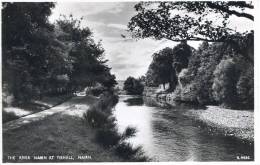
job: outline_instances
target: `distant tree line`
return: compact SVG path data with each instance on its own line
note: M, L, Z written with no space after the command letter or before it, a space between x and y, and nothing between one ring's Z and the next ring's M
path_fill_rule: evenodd
M5 87L5 91L13 95L16 102L27 102L33 99L37 99L47 95L57 95L74 92L82 89L88 86L94 86L97 82L108 88L113 87L116 83L115 76L110 73L110 69L106 64L107 60L104 59L104 50L100 43L95 43L92 37L92 33L88 27L81 27L81 20L74 19L72 16L66 17L62 17L53 24L48 21L48 17L51 15L51 11L56 5L51 2L23 3L9 3L3 3L2 14L2 50L3 84Z

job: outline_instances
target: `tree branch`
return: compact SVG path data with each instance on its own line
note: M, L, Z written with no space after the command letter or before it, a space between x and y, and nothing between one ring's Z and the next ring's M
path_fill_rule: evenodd
M225 12L231 15L235 15L239 17L242 17L247 18L253 21L254 21L254 16L250 14L246 13L241 13L234 10L230 10L222 6L212 3L208 3L208 5L210 8L219 10L223 12Z

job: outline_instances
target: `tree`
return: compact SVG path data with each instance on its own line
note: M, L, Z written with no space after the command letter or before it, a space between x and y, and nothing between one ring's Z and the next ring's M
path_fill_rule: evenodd
M172 51L173 57L173 66L175 70L175 71L177 74L181 72L180 71L184 68L186 68L188 67L189 59L192 55L192 51L194 51L194 48L190 47L186 42L181 42L181 43L175 46Z
M198 41L226 41L233 37L237 32L233 29L228 28L228 23L230 16L242 17L253 21L254 19L253 15L246 13L248 9L249 10L253 9L254 7L251 2L237 2L233 1L229 2L219 1L214 2L208 1L194 2L191 1L187 2L141 2L134 6L137 13L134 17L132 17L128 25L129 31L133 33L133 37L139 38L143 38L152 37L156 39L161 39L165 38L174 41L183 41L187 40ZM218 16L218 21L214 21L209 17L206 16L214 14ZM218 22L218 24L214 23Z
M159 84L156 80L154 76L154 72L152 68L152 65L150 64L147 71L145 75L146 77L145 81L145 85L149 87L157 87Z
M143 93L144 87L140 80L138 80L130 76L131 77L128 77L124 83L124 85L123 89L126 90L127 94L134 95L141 95Z
M231 58L235 56L234 52L229 45L229 48L223 43L214 43L210 44L207 42L203 42L198 49L192 55L189 59L189 63L186 71L184 75L181 75L180 80L182 87L183 87L182 94L188 100L192 100L193 102L197 102L201 104L210 104L215 103L215 99L213 95L212 87L214 78L214 71L222 59Z
M254 109L254 69L252 65L246 67L248 67L248 68L242 71L241 76L240 76L236 86L238 97L238 102L241 104L237 104L242 108L247 109ZM245 68L245 65L244 66Z
M102 47L101 43L95 43L92 37L92 33L88 27L81 27L81 19L74 19L72 15L68 18L63 15L63 18L57 21L57 24L64 34L59 37L63 42L67 42L71 46L69 50L69 58L72 62L72 69L69 74L70 80L70 84L74 90L81 90L88 86L93 86L97 83L100 83L106 87L110 88L116 85L115 76L110 74L110 68L106 64L107 60L104 60L104 50Z
M7 85L8 92L13 94L16 102L21 103L31 101L31 99L37 99L42 97L42 95L71 93L76 90L81 89L87 86L92 86L96 83L100 83L109 88L115 86L115 76L110 73L110 69L106 64L107 60L104 59L104 50L100 43L95 43L91 35L92 33L88 27L81 28L80 20L74 19L71 15L68 20L65 16L54 24L49 23L48 17L51 13L51 9L55 6L54 3L49 3L3 3L2 15L3 25L3 83Z
M191 57L192 53L192 48L185 42L181 42L181 43L177 45L172 49L167 47L162 50L158 52L153 54L153 60L149 67L147 72L146 75L147 80L146 83L150 86L155 86L159 84L163 84L164 85L167 83L171 84L170 85L170 90L174 90L177 84L177 76L183 68L187 68L188 66L189 58Z
M8 84L9 90L13 93L16 100L29 101L32 97L41 95L42 91L46 90L46 85L44 80L48 77L50 73L48 69L50 59L52 59L52 54L58 50L54 46L56 43L52 36L53 36L53 26L48 21L48 17L51 13L51 9L54 7L54 3L47 3L3 3L2 15L3 45L3 82Z
M228 59L226 60L222 60L216 68L216 69L214 72L214 82L212 87L213 89L213 94L216 100L222 104L227 107L234 107L237 103L237 95L236 86L238 79L239 75L239 71L236 67L236 65L232 59Z
M99 82L105 87L109 89L110 88L114 87L117 83L115 75L111 74L110 71L110 67L108 70L103 73L100 77L101 77Z
M158 84L163 84L163 86L167 83L169 83L173 85L176 85L177 80L175 71L173 67L173 51L172 49L167 47L157 53L154 53L153 56L153 60L151 64L150 65L151 70L153 70L153 75L152 75L156 82L160 83Z

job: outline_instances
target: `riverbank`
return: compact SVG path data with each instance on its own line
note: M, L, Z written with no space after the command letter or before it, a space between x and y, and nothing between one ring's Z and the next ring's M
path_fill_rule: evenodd
M108 149L103 148L95 142L95 129L90 128L83 118L84 113L88 107L94 104L98 100L94 97L86 96L88 97L75 97L67 101L65 104L70 106L63 110L30 123L26 123L18 128L8 129L3 133L3 162L116 162L122 161L123 160ZM54 156L53 160L45 159L38 159L32 156ZM8 158L8 156L16 156L15 160ZM17 159L21 155L25 156L24 159ZM64 157L57 157L59 156L66 156ZM4 123L3 127L5 127Z
M211 131L215 131L224 135L224 136L228 136L237 138L252 143L254 142L254 112L252 111L235 110L231 109L227 109L216 106L207 106L206 110L190 110L185 114L188 116L200 121L204 123L211 128Z
M254 143L254 114L253 110L249 111L250 110L240 110L228 109L218 106L206 106L206 109L202 109L190 110L184 114L189 117L200 122L208 127L211 132L222 135L239 139L249 143ZM153 88L149 87L151 88L146 89L145 97L151 97L157 100L165 102L170 105L174 107L176 103L182 103L190 105L194 104L193 102L185 100L180 99L174 94L160 93L156 93L157 88Z

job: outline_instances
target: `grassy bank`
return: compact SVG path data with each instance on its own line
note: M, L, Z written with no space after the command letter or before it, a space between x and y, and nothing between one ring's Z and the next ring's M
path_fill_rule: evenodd
M216 106L207 106L206 110L191 110L187 112L187 115L196 119L204 123L210 127L211 131L215 131L224 135L236 138L242 140L246 142L253 143L254 141L254 112L252 111L237 110L227 109Z
M61 112L45 118L39 121L27 124L24 125L16 129L12 129L8 130L3 133L3 161L6 162L114 162L123 161L122 158L118 157L115 153L108 149L106 150L96 143L96 130L91 128L82 117L86 109L86 106L90 106L97 102L97 98L86 96L88 97L77 97L65 102L72 106L62 112ZM39 160L33 159L33 156L55 156L53 160ZM21 160L17 158L22 155L25 156L30 156L30 160L25 159ZM64 158L60 159L60 156L71 156L73 160ZM8 159L8 156L16 156L15 160Z
M113 151L117 155L125 161L148 161L149 159L144 153L142 147L134 147L129 143L125 141L129 138L135 136L136 129L131 127L126 128L123 133L119 133L116 124L116 120L114 117L112 112L114 107L118 101L118 96L110 92L104 92L100 97L99 101L90 108L84 115L86 120L91 127L96 130L95 137L95 141L99 144L105 148Z

